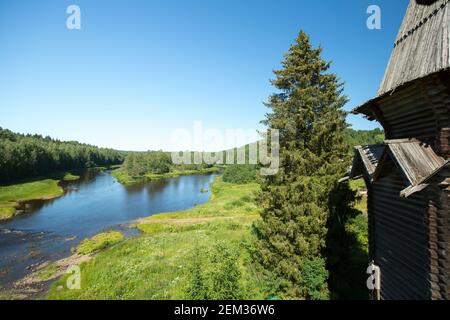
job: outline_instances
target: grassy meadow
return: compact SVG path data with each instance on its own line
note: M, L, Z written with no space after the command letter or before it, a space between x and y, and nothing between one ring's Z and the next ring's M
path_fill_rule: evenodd
M100 233L92 237L93 238L83 240L74 251L78 254L82 255L94 253L120 242L124 239L124 235L118 231L108 231L106 232Z
M74 257L86 256L90 257L80 264L81 270L81 290L68 290L65 285L68 275L63 275L52 284L45 297L47 299L194 299L268 299L265 280L250 256L254 236L251 231L252 223L259 218L259 211L255 199L255 193L260 189L257 183L245 183L241 184L224 182L223 176L215 178L210 188L212 193L211 199L207 202L187 210L159 214L137 220L130 227L139 230L139 236L126 239L122 233L117 231L103 232L83 241L73 249ZM358 283L363 280L367 257L367 232L366 197L363 191L365 187L362 179L350 183L351 188L361 194L355 206L362 213L350 220L345 230L357 240L351 250L351 262L349 268L349 283ZM18 200L56 197L62 194L62 190L55 179L45 179L0 188L0 209L14 206ZM61 271L55 262L35 274L39 281L50 281ZM217 282L232 273L232 293L216 291ZM364 298L367 290L350 287L347 290L352 297ZM192 292L193 285L200 280L204 282L200 295Z
M350 185L351 189L357 192L357 203L355 204L355 208L363 213L367 214L367 191L365 183L363 179L360 179L356 180L352 180L350 181Z
M233 253L233 260L236 264L237 286L240 298L265 299L258 274L250 262L248 250L244 250L251 244L251 224L259 216L257 207L254 202L254 194L258 189L258 184L249 184L241 185L223 182L219 176L212 185L212 197L208 202L188 210L159 214L137 221L132 227L141 230L141 236L124 240L99 253L92 259L81 264L81 290L69 290L64 287L66 277L63 277L53 284L48 294L47 299L187 299L191 280L194 266L201 264L206 279L221 267L215 257L223 251Z
M20 203L33 200L49 200L60 196L64 193L63 188L59 185L60 181L71 182L78 180L80 177L74 173L68 172L63 173L54 174L46 178L39 178L25 181L10 185L0 186L0 221L8 219L14 216Z
M360 210L361 214L355 217L347 227L347 231L355 236L359 250L365 254L368 254L368 222L367 211L368 213L367 204L367 191L365 183L363 179L356 180L350 181L350 187L354 190L358 192L358 198L355 204L355 209Z
M41 199L50 199L55 198L63 194L63 189L58 184L60 180L48 179L34 181L5 186L0 186L0 220L4 220L12 217L16 212L16 208L19 206L20 202Z

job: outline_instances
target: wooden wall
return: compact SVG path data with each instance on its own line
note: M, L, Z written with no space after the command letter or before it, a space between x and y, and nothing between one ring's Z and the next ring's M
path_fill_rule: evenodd
M422 194L415 195L408 199L400 198L400 192L404 187L404 182L395 167L390 167L390 171L386 165L386 171L371 186L369 200L370 242L370 256L381 269L381 299L431 299L429 267L429 257L427 235L427 228L424 222L427 211L427 201Z
M377 180L368 184L369 192L368 202L369 222L369 256L381 270L381 298L386 300L413 299L450 299L450 167L440 172L425 191L415 194L408 198L400 198L400 192L405 186L405 181L391 160L383 166L384 170Z
M437 299L450 299L450 168L449 166L437 175L432 184L427 190L427 196L430 200L428 214L430 249L433 256L436 260L431 271L436 275L436 279L438 286L438 291L434 294Z
M450 92L449 85L450 78L445 77L442 75L436 74L425 79L419 80L412 84L401 89L394 95L387 96L377 101L376 105L371 107L373 115L383 126L386 132L386 139L415 138L431 145L436 153L445 158L450 157Z

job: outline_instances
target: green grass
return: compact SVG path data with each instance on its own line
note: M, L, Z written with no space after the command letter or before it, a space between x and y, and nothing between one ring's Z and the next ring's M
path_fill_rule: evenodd
M16 209L20 202L41 199L50 199L55 198L63 194L63 189L58 184L59 180L47 179L34 181L5 186L0 186L0 220L11 218L16 213Z
M62 179L62 180L67 182L79 180L80 178L80 176L72 174L73 173L65 173Z
M116 231L107 231L109 232L104 232L96 235L92 238L83 240L79 246L75 250L75 252L81 255L89 254L97 252L118 243L124 239L124 235L120 232Z
M123 169L119 168L120 169L114 169L111 173L111 175L117 179L121 184L128 185L139 182L143 181L143 179L139 179L139 180L128 175Z
M359 179L355 180L350 180L350 186L352 190L364 190L366 189L366 185L364 179Z
M63 189L58 185L60 181L72 182L77 180L81 177L71 172L57 172L46 177L42 177L5 186L0 186L0 221L8 219L14 216L16 212L16 208L18 207L20 202L35 200L49 200L61 196L63 193Z
M3 205L0 201L0 221L3 220L9 219L9 218L13 217L16 211L15 207L14 206L16 205L8 203L4 204Z
M368 234L367 199L367 195L361 192L367 191L366 185L363 179L356 180L351 180L350 185L351 189L356 191L360 193L359 198L355 203L354 208L362 212L354 218L350 220L346 227L347 232L355 237L358 247L358 249L366 254L368 253Z
M143 176L135 177L130 176L123 168L117 169L112 171L112 175L121 183L125 185L129 185L143 182L148 181L152 181L165 178L172 178L184 175L217 173L221 168L215 167L210 168L201 169L195 170L174 170L168 173L160 174L148 173Z
M361 252L368 254L368 216L361 214L350 220L348 224L345 227L347 232L355 237L358 248Z
M50 264L48 266L41 270L37 273L37 277L42 281L46 281L52 278L54 275L58 270L58 266L54 263Z
M81 265L81 290L67 290L64 285L67 276L64 276L52 285L48 295L50 299L186 299L186 289L190 275L189 271L195 259L196 248L205 253L215 249L217 243L225 240L228 245L239 252L238 264L241 274L240 282L245 298L260 299L264 298L257 274L249 260L248 251L244 249L251 243L251 223L259 217L258 209L254 202L254 193L258 188L257 184L239 185L224 183L219 176L212 185L212 196L209 202L187 210L155 215L141 221L134 226L142 232L140 236L128 239L108 249L102 251L92 259ZM56 290L61 284L65 289ZM236 206L237 200L242 205ZM205 269L208 265L201 264Z
M364 195L360 197L355 204L354 208L360 211L365 214L367 214L367 197L368 196Z
M367 196L366 194L362 194L362 192L367 191L365 182L362 178L357 180L352 180L350 181L350 185L351 189L358 192L358 198L355 204L355 208L365 214L367 214Z

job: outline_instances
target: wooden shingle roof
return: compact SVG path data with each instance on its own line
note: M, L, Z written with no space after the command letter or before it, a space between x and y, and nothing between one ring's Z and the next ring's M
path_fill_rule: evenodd
M445 162L443 158L436 155L430 146L414 139L401 139L397 140L385 140L386 147L380 162L380 164L387 159L384 157L390 157L396 164L404 175L407 184L416 185L425 179L436 170L442 167ZM374 172L375 180L382 167L378 166L376 174Z
M367 114L371 113L370 109L381 99L390 95L401 88L405 87L432 75L450 73L450 0L411 0L395 42L393 50L378 91L376 96L360 106L357 107L351 112L355 114L362 113Z
M450 166L450 161L438 156L429 145L423 143L415 139L399 139L395 140L386 140L384 144L375 145L355 148L355 155L350 177L353 178L363 174L372 182L376 181L383 175L384 166L392 160L404 179L405 185L405 189L401 192L401 196L407 197L426 188L428 186L427 182L437 174L441 170Z
M433 73L450 68L450 0L424 1L411 0L400 29L388 64L378 92L378 96L393 90L399 86L410 81L421 78Z
M366 175L369 179L371 181L374 173L385 148L385 144L375 144L377 145L359 146L355 146L355 156L353 162L352 169L350 175L351 178L361 175Z

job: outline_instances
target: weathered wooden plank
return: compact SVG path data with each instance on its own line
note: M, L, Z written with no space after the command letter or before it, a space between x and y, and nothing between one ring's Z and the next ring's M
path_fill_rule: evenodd
M381 84L378 93L380 95L392 90L406 82L423 77L434 72L450 67L450 53L448 24L449 8L449 0L438 0L431 5L424 5L418 4L414 1L411 1L396 40L394 48Z

